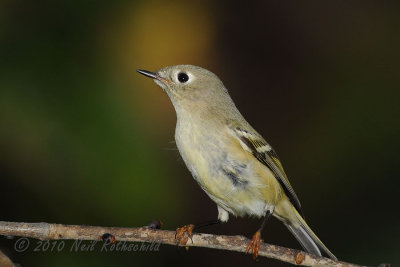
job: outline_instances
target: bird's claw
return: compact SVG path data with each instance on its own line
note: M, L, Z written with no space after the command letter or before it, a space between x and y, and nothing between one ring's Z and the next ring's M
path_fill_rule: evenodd
M253 237L251 241L247 247L246 252L245 250L246 255L250 250L251 248L252 252L254 261L257 258L260 244L262 240L260 231L257 231L253 236Z
M190 224L176 229L175 239L178 241L178 245L183 246L185 246L186 245L189 238L190 238L193 244L193 240L192 240L194 225L192 224Z

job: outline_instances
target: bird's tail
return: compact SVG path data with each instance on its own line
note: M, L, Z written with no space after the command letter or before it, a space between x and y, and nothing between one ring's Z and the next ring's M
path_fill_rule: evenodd
M330 258L336 260L337 259L330 251L320 240L316 235L310 228L302 217L292 205L290 205L294 212L295 216L290 216L292 220L288 221L284 221L284 223L292 234L293 234L300 243L304 249L308 252L312 254L321 256L321 250L325 254Z

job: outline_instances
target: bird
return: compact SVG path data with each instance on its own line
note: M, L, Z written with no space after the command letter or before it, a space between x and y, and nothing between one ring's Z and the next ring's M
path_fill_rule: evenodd
M308 253L320 256L325 255L332 259L337 259L332 253L320 240L307 224L304 217L299 199L290 183L276 152L265 140L245 119L235 105L222 81L212 72L203 68L192 65L177 65L165 67L155 72L140 69L136 71L150 78L167 93L176 111L177 119L175 133L175 141L180 154L188 169L195 180L205 192L217 205L218 219L205 224L223 223L227 222L230 215L242 217L247 216L264 218L260 227L253 236L246 249L246 253L252 252L254 259L258 257L259 248L261 241L261 232L271 214L283 223ZM191 224L177 229L177 238L181 239L186 232L191 238L192 232L196 226Z

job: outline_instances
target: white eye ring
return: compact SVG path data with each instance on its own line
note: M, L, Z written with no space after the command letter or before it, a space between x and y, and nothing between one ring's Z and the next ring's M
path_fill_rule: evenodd
M196 78L191 72L184 70L178 70L174 72L170 78L172 80L177 84L185 85L190 83L194 81Z

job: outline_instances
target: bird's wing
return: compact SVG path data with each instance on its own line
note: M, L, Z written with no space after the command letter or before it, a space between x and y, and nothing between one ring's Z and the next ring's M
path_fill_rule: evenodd
M246 152L250 153L259 161L267 167L268 167L280 184L290 201L299 213L304 217L302 212L300 203L297 196L294 191L284 171L281 163L276 153L270 145L258 134L254 132L251 132L241 127L229 125L229 131L239 142L242 147Z

